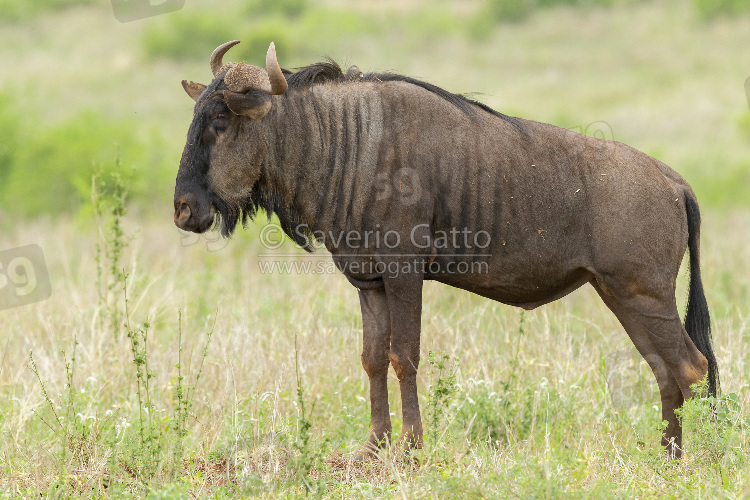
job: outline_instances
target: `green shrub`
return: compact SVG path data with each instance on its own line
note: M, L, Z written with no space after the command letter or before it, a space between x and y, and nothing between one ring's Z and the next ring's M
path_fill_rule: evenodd
M693 0L693 5L699 16L705 19L711 19L720 16L733 15L750 12L750 3L745 0Z
M535 5L539 7L551 7L563 5L577 5L582 2L579 0L536 0Z
M343 9L332 9L326 8L307 11L300 22L297 32L299 39L306 41L310 40L309 44L315 46L335 46L336 40L346 37L358 38L365 34L379 34L380 24L376 19L369 19L362 14L354 11Z
M283 67L288 67L282 62L290 59L298 50L295 36L288 27L288 23L281 18L274 17L259 22L248 29L243 29L240 38L242 43L232 50L232 55L229 59L235 61L245 61L265 68L265 57L270 42L274 42L280 62Z
M588 7L622 5L632 4L643 0L485 0L484 6L480 10L479 17L475 21L478 30L486 30L486 23L490 21L499 21L516 22L524 20L537 9L563 6L582 7ZM480 36L487 34L483 32L480 32ZM740 0L723 0L726 1L742 1Z
M62 9L75 6L99 3L103 3L102 0L0 0L0 21L15 22L27 20L46 12L63 10Z
M742 407L740 396L734 392L717 398L707 396L706 379L691 387L696 396L686 401L681 409L675 411L686 433L690 437L688 443L690 452L696 460L718 471L726 484L728 470L740 470L745 465L747 458L746 452L747 448L746 435L750 425L750 421Z
M541 7L574 6L582 7L599 6L608 6L633 3L641 0L535 0L536 7Z
M311 58L318 59L330 51L340 47L345 39L354 39L365 33L379 32L382 23L374 23L358 13L349 10L321 8L313 9L284 7L262 8L257 5L265 5L266 0L259 0L247 8L258 12L249 16L241 12L235 16L219 15L210 11L183 10L160 19L145 30L141 42L146 57L151 59L162 58L181 60L207 60L211 50L228 40L239 39L242 43L231 51L228 60L245 62L263 67L269 42L275 43L282 66L290 69L301 63L309 63ZM288 15L293 11L295 16Z
M694 155L692 159L686 160L681 166L681 172L685 178L692 186L702 206L729 208L740 208L750 206L750 199L747 195L747 191L750 184L750 161L737 158L725 151Z
M490 381L478 380L469 382L464 394L465 402L461 407L457 420L462 424L471 440L476 441L485 441L489 440L493 443L498 443L511 445L531 437L531 432L534 421L538 424L540 415L535 413L535 407L538 403L538 394L530 387L511 391L503 389L498 392L493 391Z
M18 127L16 121L16 116L13 112L9 98L0 93L0 129L2 132L0 135L0 186L4 186L11 171L15 158L16 144L18 141Z
M308 4L307 0L250 0L247 4L247 10L249 14L254 15L280 14L289 17L297 17L307 10Z
M747 111L738 118L736 122L739 135L744 139L750 143L750 111ZM750 95L748 97L750 100Z
M215 47L227 41L237 39L237 27L224 16L210 11L204 11L192 9L183 9L166 16L162 16L157 23L151 24L145 31L142 39L143 49L148 58L194 59L207 58Z
M461 37L466 33L467 26L463 23L457 21L455 13L450 10L446 4L438 4L428 10L419 10L410 15L407 23L410 28L409 31L411 35L417 37L421 40L445 40L446 38Z
M505 21L516 22L525 19L532 12L534 5L533 0L487 0L485 4L486 13L479 14L500 21Z
M98 112L85 112L54 127L45 127L36 119L20 120L20 114L7 99L0 98L0 126L4 132L0 145L0 205L20 216L54 215L76 213L84 207L89 210L92 176L97 171L110 171L116 168L116 159L120 157L124 166L122 175L134 178L132 193L137 199L147 199L166 189L170 196L173 173L158 168L166 154L160 134L152 132L140 137L138 127L129 120L114 121ZM139 175L133 175L134 168Z
M458 359L443 352L437 353L430 351L428 359L432 381L425 410L425 418L427 426L427 434L425 438L436 451L443 432L450 423L453 411L452 402L458 390L458 385L456 381L456 373L458 369Z
M253 23L237 22L228 21L226 16L207 11L184 10L175 13L152 25L144 33L142 39L143 50L148 58L166 58L180 60L207 60L212 50L219 45L230 40L239 39L242 43L232 50L228 60L243 61L263 67L268 46L272 40L275 44L278 52L288 58L298 50L297 35L299 29L290 29L290 21L279 15L263 16Z

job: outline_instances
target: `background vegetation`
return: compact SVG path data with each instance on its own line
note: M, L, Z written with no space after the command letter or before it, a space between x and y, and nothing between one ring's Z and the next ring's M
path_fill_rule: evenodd
M750 177L750 104L742 86L750 73L746 35L750 30L749 6L736 0L651 1L643 0L533 0L401 1L279 0L228 1L190 0L177 12L123 24L114 19L110 3L102 0L0 2L0 51L5 69L0 75L0 251L32 243L42 246L53 289L50 300L0 312L0 494L7 496L151 496L159 498L230 495L292 497L308 492L333 497L650 497L742 497L748 495L748 364ZM208 83L208 57L216 44L241 38L232 57L261 65L268 42L275 41L281 64L291 69L330 56L345 65L404 73L477 98L504 112L626 142L670 164L695 187L704 213L703 265L725 395L720 401L696 400L685 409L688 453L681 462L665 462L658 447L660 420L655 382L615 319L588 288L536 311L526 313L433 283L426 287L420 384L428 432L425 450L406 463L399 454L362 466L348 461L368 431L367 380L359 364L361 322L356 294L341 275L261 274L257 225L226 242L179 233L171 223L173 181L193 107L178 83L183 78ZM397 384L392 384L392 412L400 412Z

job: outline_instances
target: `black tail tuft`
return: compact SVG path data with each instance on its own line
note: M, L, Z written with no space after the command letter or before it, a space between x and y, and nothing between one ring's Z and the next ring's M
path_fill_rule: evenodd
M712 346L711 329L709 311L703 289L700 271L700 214L698 205L695 199L689 195L686 198L686 207L689 237L688 241L689 257L690 280L687 309L684 322L686 331L696 347L706 358L708 362L708 392L710 396L716 397L719 391L719 375L717 363Z

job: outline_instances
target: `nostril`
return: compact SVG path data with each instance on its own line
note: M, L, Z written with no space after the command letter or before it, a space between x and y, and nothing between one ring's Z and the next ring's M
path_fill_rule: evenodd
M202 208L203 204L199 202L198 197L194 193L189 193L175 197L174 202L175 211L174 214L174 224L181 229L188 231L195 231L200 227L200 222L204 217Z
M179 226L185 226L190 219L191 215L191 211L190 207L187 203L183 202L179 206L176 210L174 216L175 223Z

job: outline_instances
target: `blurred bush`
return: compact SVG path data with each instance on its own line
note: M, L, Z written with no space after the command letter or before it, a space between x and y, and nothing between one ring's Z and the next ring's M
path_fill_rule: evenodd
M298 37L289 29L283 18L273 17L248 28L244 28L235 34L242 43L232 50L229 60L242 61L265 68L265 58L269 43L273 41L282 61L289 60L290 55L298 52L300 46ZM208 55L204 47L200 53L200 57L207 59Z
M506 21L515 22L523 20L530 14L534 7L534 0L486 0L484 9L480 14L481 17L496 21Z
M210 47L214 48L222 43L233 39L236 34L232 27L223 16L211 12L192 9L183 9L167 16L163 16L155 23L150 24L144 32L142 42L146 57L153 58L189 59L200 57L206 57L205 48Z
M10 99L6 96L0 93L0 129L2 132L0 135L0 187L5 185L7 177L12 167L14 160L14 150L15 146L18 141L18 127L16 123L16 116L11 112Z
M693 4L695 9L700 16L705 19L710 19L724 15L732 15L750 12L750 2L746 0L693 0Z
M605 6L625 5L643 1L644 0L485 0L484 6L480 10L478 22L481 27L481 18L499 21L517 22L524 20L537 9L564 6L583 7L581 8Z
M739 116L736 121L737 129L740 136L746 141L750 144L750 111L746 111Z
M259 15L278 14L289 17L296 17L301 15L308 7L308 0L249 0L246 5L247 13L254 15Z
M90 201L92 176L95 172L115 169L118 157L123 161L125 177L137 170L130 187L133 197L142 200L164 198L171 199L173 175L158 167L166 153L161 137L153 131L143 131L137 123L125 120L117 121L93 111L85 112L59 125L48 127L40 126L36 120L26 118L21 121L20 114L8 97L0 95L0 128L4 131L0 140L0 206L12 210L14 215L31 216L50 214L76 213Z
M167 16L150 25L144 32L142 42L144 53L148 59L162 58L188 60L202 60L207 58L213 48L226 41L240 39L243 43L232 50L231 61L242 61L261 66L265 66L265 56L269 42L274 41L278 54L284 54L284 61L318 58L322 55L319 51L335 45L346 37L357 37L365 33L371 33L374 25L358 13L344 9L308 9L306 1L298 0L255 0L242 6L231 6L222 11L186 9ZM312 46L317 50L312 53Z
M145 55L150 59L161 58L184 60L192 59L207 60L211 50L224 42L240 38L242 44L232 50L232 60L239 61L243 60L249 63L264 66L266 51L271 40L276 44L277 51L286 54L295 52L299 46L296 30L291 30L287 19L280 14L264 15L252 23L240 21L234 21L223 12L192 10L185 9L168 16L164 16L156 23L149 26L144 32L142 42ZM249 17L244 14L238 17L242 19Z
M12 22L25 21L45 12L61 10L65 8L80 5L102 3L102 0L0 0L0 21Z

